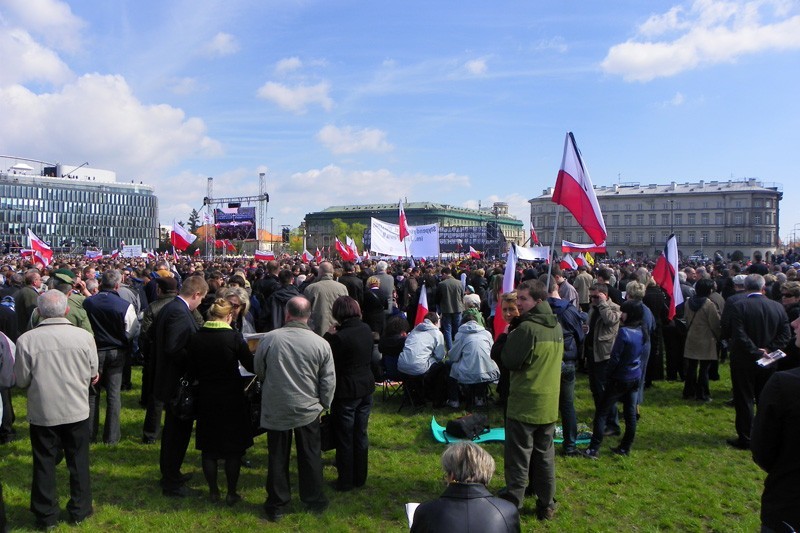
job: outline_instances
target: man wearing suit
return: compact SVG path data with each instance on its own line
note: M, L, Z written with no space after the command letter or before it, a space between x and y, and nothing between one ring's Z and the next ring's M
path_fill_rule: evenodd
M782 305L764 296L765 279L759 274L749 274L745 280L745 289L747 296L735 302L731 314L731 342L730 346L731 368L731 375L736 415L737 438L727 440L728 444L738 449L750 449L750 438L754 412L753 408L758 402L762 389L775 370L774 364L765 368L758 365L757 361L763 356L775 350L784 348L791 338L788 317Z
M152 327L155 328L154 342L155 350L155 378L154 395L156 399L167 404L176 394L178 382L188 368L188 354L186 348L190 337L199 329L192 313L199 305L208 291L208 285L202 276L191 276L185 280L177 297L161 309ZM184 485L186 478L180 471L191 436L193 424L193 420L181 420L174 416L170 409L166 409L160 453L161 486L166 497L184 497L188 495L188 491Z
M460 325L462 313L464 309L463 301L464 297L464 288L459 280L453 277L450 267L444 267L441 271L442 279L437 287L437 303L441 314L442 330L444 337L447 350L451 348L456 333Z

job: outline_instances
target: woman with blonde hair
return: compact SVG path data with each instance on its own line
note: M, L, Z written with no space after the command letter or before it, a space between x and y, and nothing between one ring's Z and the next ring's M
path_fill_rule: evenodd
M227 484L226 504L233 505L241 499L236 490L244 453L253 443L247 402L239 368L240 364L249 371L253 372L253 357L241 333L230 327L234 317L234 307L228 299L217 298L207 312L208 319L200 330L191 337L188 346L190 375L198 381L196 398L197 406L196 448L201 451L203 473L209 487L211 501L218 501L220 496L217 480L218 461L224 459Z
M237 331L243 334L250 334L256 332L255 328L250 316L248 316L250 305L250 300L246 290L238 285L224 288L218 292L218 297L226 300L232 305L233 311L231 326Z

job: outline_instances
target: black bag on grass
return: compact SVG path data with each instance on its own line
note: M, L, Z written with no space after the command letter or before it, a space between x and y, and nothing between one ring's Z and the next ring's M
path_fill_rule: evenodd
M446 433L454 437L465 439L475 440L482 434L487 433L490 429L488 416L482 413L473 413L448 421L446 427Z

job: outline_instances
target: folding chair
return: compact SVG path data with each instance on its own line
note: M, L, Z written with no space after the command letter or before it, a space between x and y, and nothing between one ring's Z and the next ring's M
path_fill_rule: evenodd
M400 406L398 409L398 413L402 410L405 405L409 404L414 410L422 408L425 404L424 383L425 375L413 376L402 374L402 384L403 398Z

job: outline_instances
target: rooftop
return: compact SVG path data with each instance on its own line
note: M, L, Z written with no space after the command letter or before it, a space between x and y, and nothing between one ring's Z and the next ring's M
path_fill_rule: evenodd
M615 196L638 195L695 194L702 192L715 192L719 191L732 192L753 192L760 189L766 192L782 192L782 185L775 183L762 182L754 178L747 178L740 180L716 181L718 180L679 183L673 182L664 185L656 184L643 185L637 182L616 184L608 186L593 186L597 198ZM551 197L554 191L554 187L549 187L539 196L529 201Z

